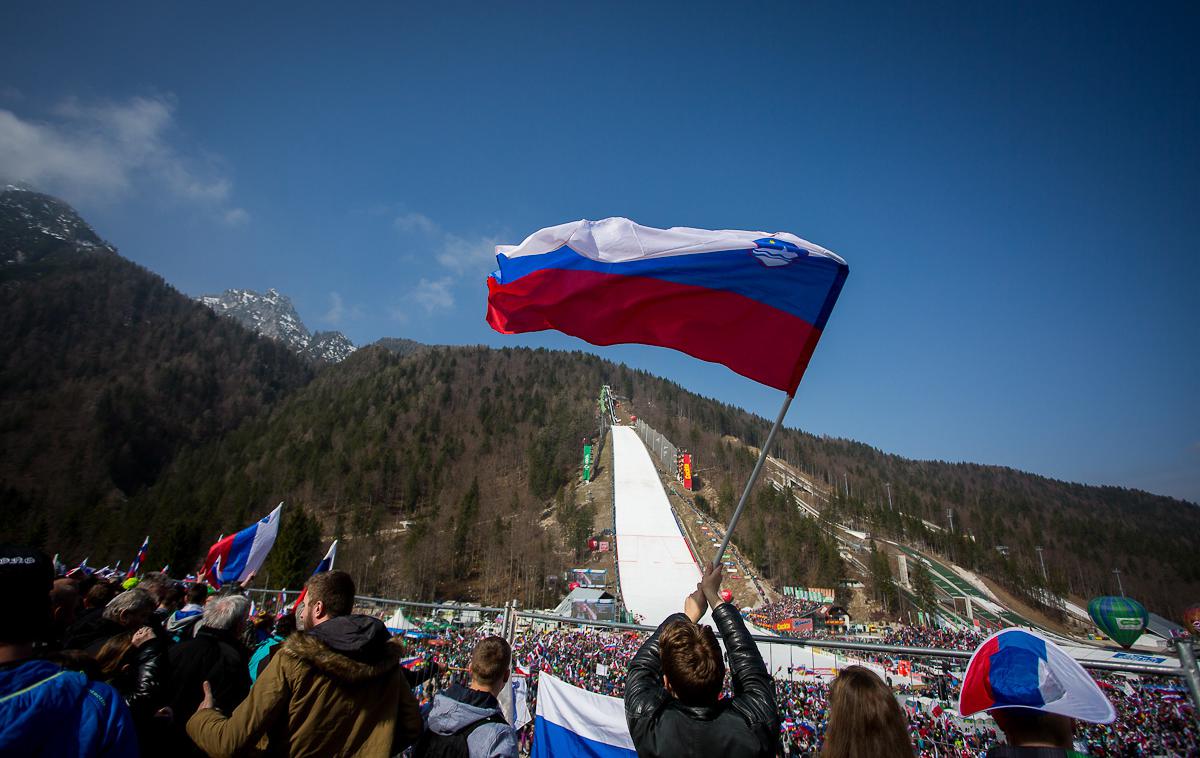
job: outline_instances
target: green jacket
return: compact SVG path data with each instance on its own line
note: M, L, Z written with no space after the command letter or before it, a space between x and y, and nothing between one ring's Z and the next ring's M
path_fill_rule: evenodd
M199 747L213 757L246 755L311 756L392 756L409 745L421 734L422 722L415 699L400 666L404 646L398 638L382 644L383 655L370 662L362 662L331 648L312 634L295 633L285 641L251 689L249 695L228 718L215 709L197 711L187 722L187 732Z

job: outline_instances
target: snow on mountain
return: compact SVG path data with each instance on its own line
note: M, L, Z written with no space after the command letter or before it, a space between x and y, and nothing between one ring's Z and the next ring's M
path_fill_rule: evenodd
M31 263L53 254L85 252L115 254L116 250L98 236L92 228L67 204L56 198L13 185L0 186L0 263L9 264Z
M319 361L338 363L357 349L352 342L339 331L310 333L300 318L290 299L271 287L264 293L241 289L230 289L219 295L202 295L196 299L219 314L233 319L259 334L281 342L297 353Z

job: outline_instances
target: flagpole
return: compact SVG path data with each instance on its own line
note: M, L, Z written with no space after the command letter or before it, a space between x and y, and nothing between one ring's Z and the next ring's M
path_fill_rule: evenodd
M725 533L723 541L714 560L714 565L720 565L732 534L747 502L751 491L760 473L774 438L781 425L793 399L793 393L788 393L775 421L761 449L760 454Z

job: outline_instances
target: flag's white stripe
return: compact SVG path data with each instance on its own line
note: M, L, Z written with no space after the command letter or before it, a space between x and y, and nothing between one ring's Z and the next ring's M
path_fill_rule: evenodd
M256 531L247 560L237 580L242 581L261 567L273 545L277 535L282 503L269 514L265 524L260 521L256 526Z
M614 746L633 750L634 746L625 717L623 700L593 693L571 685L543 672L539 677L537 713L545 719L588 739Z
M533 233L518 245L498 245L495 253L511 258L548 253L567 245L583 256L604 262L619 262L650 258L688 255L755 248L755 240L772 237L794 244L813 253L844 263L836 254L787 232L770 233L759 231L727 230L709 230L685 227L662 229L643 226L625 218L615 217L594 221L582 220L545 228Z

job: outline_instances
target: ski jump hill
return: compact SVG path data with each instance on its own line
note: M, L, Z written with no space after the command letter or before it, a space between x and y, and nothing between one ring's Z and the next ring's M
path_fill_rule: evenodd
M632 427L614 425L612 429L614 496L618 583L626 607L640 623L656 626L673 613L682 611L684 598L694 591L701 577L700 567L677 523L658 473L647 449ZM788 678L788 667L803 668L824 678L830 676L834 670L850 663L867 666L886 678L887 674L880 666L809 647L759 642L759 646L770 673L777 678ZM755 635L778 636L749 624ZM712 625L711 615L706 613L702 622ZM794 679L812 678L812 674L797 674Z

